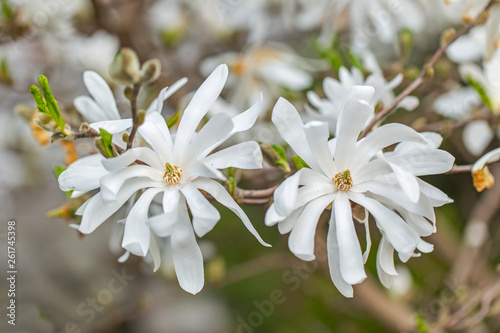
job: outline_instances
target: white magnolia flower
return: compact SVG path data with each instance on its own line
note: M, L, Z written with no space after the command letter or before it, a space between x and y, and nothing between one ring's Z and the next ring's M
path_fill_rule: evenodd
M393 91L393 89L400 85L404 76L400 74L390 81L388 83L381 72L375 72L365 79L361 71L354 66L350 71L344 67L339 68L339 80L328 77L323 80L323 88L326 98L322 99L314 91L309 91L307 94L309 101L318 111L306 107L307 114L306 120L318 120L327 122L330 127L330 132L334 133L336 126L337 119L349 93L354 86L367 86L375 88L375 92L369 104L374 107L380 103L387 105L391 104L395 97ZM406 96L398 105L398 107L411 111L419 105L419 100L414 96Z
M283 87L296 91L308 88L312 85L313 79L310 73L322 67L317 61L300 57L292 50L282 44L268 43L266 44L254 44L241 53L229 52L204 60L201 65L201 71L206 74L213 70L218 63L227 63L232 70L227 84L232 88L230 95L227 99L230 104L241 109L249 106L263 90L264 94L263 110L265 110L272 105L274 99L279 96Z
M84 83L91 96L79 96L73 101L76 108L85 119L90 122L90 127L98 131L100 127L112 134L120 133L132 127L132 118L122 119L119 113L115 99L112 91L104 79L98 73L91 71L86 71L83 76ZM179 89L187 82L187 78L183 78L174 83L172 86L163 88L160 92L158 97L151 103L146 111L146 118L153 112L161 113L163 106L163 102Z
M485 28L471 31L472 35L471 38L463 37L458 41L459 45L453 47L458 49L459 48L465 51L465 55L470 55L478 51L478 45L483 51L485 61L489 61L497 49L500 36L500 4L496 3L489 8L489 13ZM484 11L486 7L490 2L489 0L445 0L445 3L462 5L460 14L464 22L469 23L477 19L480 14ZM453 58L456 50L452 49L451 53ZM464 48L471 45L474 49ZM476 36L473 34L481 34L482 36Z
M483 62L483 69L476 64L470 63L462 64L459 69L462 79L467 82L470 78L482 87L489 102L490 111L495 114L500 114L500 54L498 51L489 62ZM459 119L468 117L481 103L481 97L475 89L470 87L456 89L444 94L437 98L434 105L436 112L446 117ZM491 128L491 124L485 120L476 120L469 123L464 127L463 134L463 141L465 146L469 152L476 156L481 155L495 136L495 130Z
M223 180L224 176L218 169L233 167L248 169L261 168L262 156L257 142L244 142L209 155L215 149L235 133L249 129L254 123L260 111L261 98L248 110L233 118L224 114L211 118L200 131L196 132L198 125L222 90L228 74L227 66L219 65L200 87L185 110L173 140L164 119L159 113L153 112L139 128L140 134L151 147L139 147L130 149L118 157L101 160L102 166L91 168L87 166L69 168L59 176L60 189L84 192L97 188L101 190L79 208L76 214L83 215L79 231L87 234L92 232L126 203L133 194L142 191L126 217L122 247L134 254L144 256L149 252L154 256L160 257L155 237L170 237L174 265L181 288L194 294L200 291L204 285L203 261L201 252L196 242L195 234L201 237L211 230L220 219L220 214L200 191L204 191L236 214L252 234L264 245L269 246L260 237L246 215L221 184L211 178ZM156 199L163 204L163 213L150 216L150 205ZM193 219L192 224L188 212L188 206Z
M302 260L313 260L315 231L320 215L331 203L332 209L327 241L328 259L332 281L341 293L350 298L353 294L352 285L360 283L366 278L364 267L370 244L368 226L366 222L368 248L363 256L355 230L350 202L363 206L374 218L384 236L381 245L388 250L378 251L385 255L377 260L389 275L393 275L387 254L393 249L397 251L401 260L406 261L413 255L416 249L427 251L426 243L421 240L418 228L423 223L430 224L421 216L432 219L433 209L426 195L428 187L421 184L397 159L400 153L396 152L396 156L379 157L382 149L398 142L426 145L427 141L411 128L401 124L390 124L381 126L361 141L357 141L358 136L374 109L366 101L372 98L375 89L368 87L355 87L346 102L338 122L336 138L328 142L329 131L326 124L312 121L304 126L295 108L284 99L280 99L273 110L272 120L287 143L311 168L303 168L283 182L275 192L274 201L266 215L266 226L277 224L281 233L289 233L289 249ZM404 221L402 212L412 217L412 222ZM442 163L436 162L436 173L442 169ZM405 192L411 192L411 197L406 196ZM400 181L404 184L405 190L401 188Z

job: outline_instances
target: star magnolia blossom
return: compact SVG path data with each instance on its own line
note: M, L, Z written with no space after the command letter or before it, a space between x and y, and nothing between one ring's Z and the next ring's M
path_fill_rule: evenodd
M98 73L91 71L86 71L83 76L84 83L91 96L79 96L74 101L75 107L86 120L90 122L90 127L98 131L100 127L112 134L116 134L126 130L132 126L132 118L122 119L119 113L113 93L107 83ZM172 86L163 88L160 92L158 97L150 105L146 111L146 118L153 112L161 113L164 101L183 86L187 81L186 77L174 83Z
M483 36L481 39L486 41L481 43L484 48L484 60L489 61L498 47L498 44L500 36L500 27L498 23L500 19L500 4L497 3L492 5L489 9L488 19L486 23L486 28L483 32ZM477 19L479 15L483 12L490 1L488 0L445 0L445 3L459 3L463 5L461 16L464 22L469 23ZM464 51L468 54L475 51L469 50ZM462 39L462 42L466 42L466 39ZM472 46L468 43L463 45ZM478 44L476 44L476 52Z
M390 104L394 99L393 89L400 85L403 79L403 75L399 74L389 82L386 81L382 73L377 72L372 74L365 79L360 70L355 67L350 71L344 67L339 68L339 80L328 77L323 80L323 87L326 98L322 99L314 91L309 91L307 94L309 101L318 111L306 107L307 114L305 120L318 120L327 122L330 126L330 132L334 134L337 121L341 108L344 104L349 92L355 85L369 86L374 88L375 92L370 102L371 106L375 106L379 103L386 105ZM419 105L419 100L414 96L406 96L398 105L398 107L411 111Z
M116 158L103 159L101 169L87 169L83 166L70 167L58 178L62 190L89 191L89 187L100 188L99 192L86 202L76 213L83 216L79 231L87 234L92 232L121 207L138 191L142 191L126 217L122 247L134 254L144 257L156 242L155 237L170 237L174 267L181 287L187 291L194 294L200 291L204 284L203 261L201 252L196 241L195 234L201 237L211 230L220 219L220 214L205 197L201 191L207 192L216 200L231 210L239 217L250 232L265 246L270 246L262 240L244 212L232 198L225 188L212 178L224 180L224 176L218 169L233 167L248 169L261 168L263 159L257 142L244 142L208 155L216 148L235 133L249 129L254 123L260 111L261 98L248 110L233 118L223 113L214 117L197 133L196 128L222 90L228 74L227 66L221 64L206 80L194 95L184 112L174 140L171 135L164 119L159 113L153 112L139 128L140 134L151 147L134 147ZM157 198L163 205L163 213L149 216L151 204ZM89 177L94 179L92 186L89 185ZM191 224L188 207L193 219Z
M201 65L201 72L208 73L218 64L222 62L228 64L233 71L228 83L232 89L229 103L234 106L240 108L248 107L262 91L265 91L263 109L266 109L272 105L272 101L280 95L282 87L292 90L297 91L309 88L313 84L313 79L310 73L324 67L321 62L301 57L288 47L277 43L269 43L265 44L254 44L241 53L229 52L204 60Z
M274 201L266 214L266 226L277 224L281 233L289 233L289 249L301 260L314 260L314 243L315 231L320 215L331 204L332 210L327 240L328 259L332 281L343 295L353 297L352 285L360 283L366 278L364 263L368 255L370 239L366 221L368 249L363 256L354 226L350 202L363 206L374 218L383 236L378 262L388 285L392 276L397 274L393 268L393 259L387 256L395 249L403 262L415 254L415 249L430 250L428 244L422 241L419 234L424 233L422 224L430 224L425 218L432 220L433 216L432 204L427 203L429 197L437 196L436 192L421 184L407 167L397 165L408 158L396 152L394 156L380 157L382 149L398 142L426 145L427 141L410 127L400 124L383 125L361 141L356 139L374 110L366 101L371 99L375 89L370 87L354 87L342 108L335 139L328 142L328 124L314 121L304 125L294 107L283 98L278 101L273 111L272 120L287 143L311 168L303 168L283 182L275 192ZM440 172L443 166L438 159L436 168L429 170ZM408 216L412 217L412 222L404 221ZM409 192L413 195L409 198L404 192ZM401 189L401 181L406 189Z

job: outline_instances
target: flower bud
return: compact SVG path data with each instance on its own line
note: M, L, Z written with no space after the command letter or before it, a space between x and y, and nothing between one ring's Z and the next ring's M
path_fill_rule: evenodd
M444 31L443 32L441 36L441 42L440 40L441 46L442 46L446 45L455 35L456 34L456 30L453 28L449 28Z
M128 85L132 85L139 82L141 79L140 63L137 54L132 49L128 48L122 48L119 54L115 58L109 68L109 73L112 79L121 84Z
M146 85L152 83L158 79L161 73L161 64L160 60L156 59L150 59L143 64L141 70L141 76L142 74L141 83L142 83Z
M142 109L138 111L137 116L138 122L138 126L142 125L144 123L146 115L146 111Z

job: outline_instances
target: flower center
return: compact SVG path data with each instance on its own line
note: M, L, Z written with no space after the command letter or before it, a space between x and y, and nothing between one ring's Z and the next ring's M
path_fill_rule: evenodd
M338 189L345 191L349 190L353 185L351 174L349 170L345 170L336 174L332 180L333 180Z
M165 173L163 177L164 178L166 183L170 184L174 184L178 183L181 177L182 173L182 169L179 167L175 165L171 165L170 163L166 163L165 168Z

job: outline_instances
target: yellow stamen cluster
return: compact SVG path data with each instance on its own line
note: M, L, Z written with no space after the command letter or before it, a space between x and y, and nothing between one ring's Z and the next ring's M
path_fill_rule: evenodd
M333 180L338 189L345 191L349 190L353 185L353 181L349 170L345 170L336 174L332 180Z
M165 173L163 177L164 178L166 183L171 184L177 184L179 181L181 177L182 173L182 169L179 167L175 165L171 165L170 163L166 163L165 168Z

